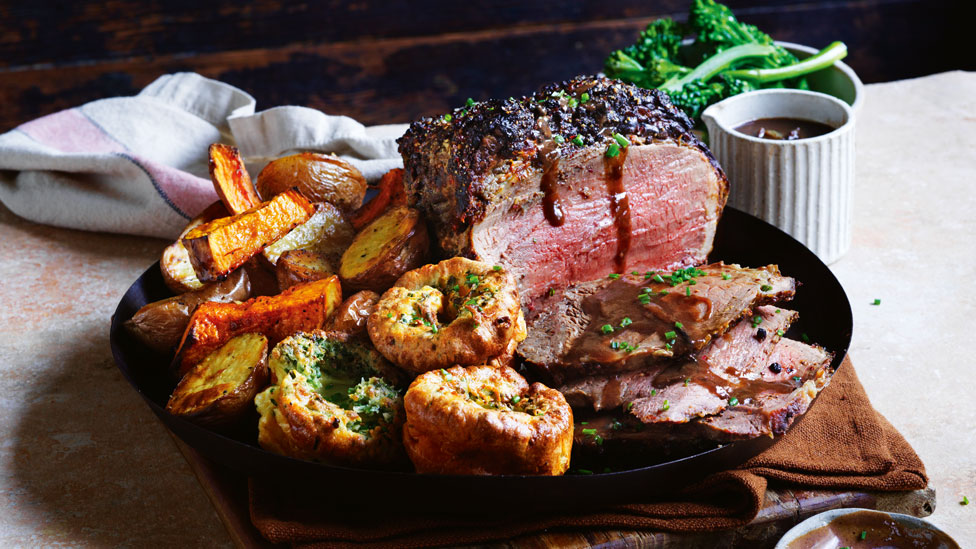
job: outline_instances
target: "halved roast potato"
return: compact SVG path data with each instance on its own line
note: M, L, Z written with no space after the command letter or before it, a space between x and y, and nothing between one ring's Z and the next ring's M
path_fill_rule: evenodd
M249 279L244 269L237 269L222 282L210 283L197 290L147 304L137 311L124 325L128 332L150 348L160 352L171 352L179 343L194 310L202 303L210 301L217 302L228 302L243 301L251 298L251 289Z
M401 205L388 211L364 227L343 254L340 262L339 275L346 286L352 289L368 289L381 292L390 287L401 275L424 264L427 256L429 244L428 234L425 222L417 210Z
M326 330L347 334L353 337L363 339L368 338L367 327L367 320L375 309L380 297L376 292L365 290L354 294L342 302L325 326Z
M283 290L298 284L326 278L333 276L336 270L335 265L316 251L300 249L287 251L281 255L275 267L275 273L279 287Z
M268 339L263 335L256 333L247 333L232 338L194 367L182 378L168 401L166 408L168 412L207 426L220 426L229 424L240 418L249 408L255 397L267 384L269 375L267 362L268 350Z
M292 287L278 295L257 297L242 303L202 303L193 314L180 343L173 365L179 376L183 375L204 358L231 338L244 333L263 333L273 345L296 332L314 330L322 327L341 301L341 288L337 277L333 277Z
M178 294L201 289L204 285L197 277L187 251L180 240L191 230L203 224L229 215L222 202L216 201L191 220L174 243L164 249L160 262L161 272L166 286L173 292Z
M367 182L358 169L336 156L310 152L305 152L280 158L269 163L258 176L257 190L265 200L288 189L295 187L312 202L330 202L345 212L351 212L360 207L366 192Z
M299 225L307 221L315 212L314 206L295 190L287 190L256 208L234 216L217 219L194 228L181 239L186 248L198 280L205 282L221 279L252 257Z
M288 250L308 249L317 252L333 265L333 273L337 268L342 254L352 241L355 235L355 231L339 209L335 206L327 202L315 203L315 212L308 220L291 231L286 235L263 250L262 255L271 265L276 265L280 256Z

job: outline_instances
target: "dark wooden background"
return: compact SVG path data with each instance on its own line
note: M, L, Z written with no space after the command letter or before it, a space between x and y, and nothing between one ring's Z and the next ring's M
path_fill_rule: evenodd
M103 97L134 94L160 74L191 70L241 87L257 97L259 110L281 104L308 105L331 113L351 115L367 123L402 122L460 105L466 99L525 94L548 82L599 71L606 53L631 42L649 20L662 16L685 17L689 0L604 0L583 2L506 0L486 4L465 0L287 2L280 0L152 0L0 2L0 132L44 114ZM894 80L948 70L976 68L972 47L963 37L970 32L966 0L728 0L739 17L779 39L821 47L835 39L847 42L851 52L847 60L866 82Z

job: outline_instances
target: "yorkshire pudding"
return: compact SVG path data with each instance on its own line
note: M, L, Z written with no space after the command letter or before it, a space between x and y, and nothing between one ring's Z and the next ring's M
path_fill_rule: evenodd
M482 365L465 368L456 367L428 372L415 379L404 397L406 420L403 431L403 441L408 455L418 472L444 474L504 474L559 475L568 470L573 439L573 417L571 409L562 394L539 383L529 384L513 368Z

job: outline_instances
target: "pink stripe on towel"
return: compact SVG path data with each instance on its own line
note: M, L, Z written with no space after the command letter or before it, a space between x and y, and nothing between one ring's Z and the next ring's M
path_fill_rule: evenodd
M156 189L169 204L185 216L192 217L196 215L212 203L219 199L211 181L163 164L158 163L136 155L127 154L123 155L132 161L144 170Z
M67 153L121 153L127 149L106 134L83 114L76 109L72 108L45 116L21 125L17 128L39 143Z

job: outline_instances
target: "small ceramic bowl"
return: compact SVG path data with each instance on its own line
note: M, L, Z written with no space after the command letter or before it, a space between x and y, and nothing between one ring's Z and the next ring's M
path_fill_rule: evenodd
M823 93L790 89L766 89L734 96L708 107L701 116L708 130L710 148L727 174L730 184L729 205L752 214L780 228L804 244L828 264L840 258L850 247L854 172L854 111L847 102ZM767 118L791 118L822 123L836 129L820 136L789 141L760 138L741 133L736 128L748 122Z
M909 515L857 508L845 508L827 511L808 518L792 528L779 540L774 549L793 549L813 547L827 547L831 549L844 546L854 549L861 547L915 547L944 547L948 549L958 549L959 545L947 534L929 522ZM874 538L878 533L876 527L879 520L893 523L919 537L928 537L937 540L931 545L920 543L914 546L911 539L904 539L901 545L897 539L887 540ZM837 526L837 520L855 513L859 514L847 520L854 528L852 532L854 540L840 539L837 535L826 534L816 544L810 538L800 539L814 531L834 524L836 530L847 530ZM863 540L857 532L864 532ZM890 532L890 528L884 527L881 529Z

